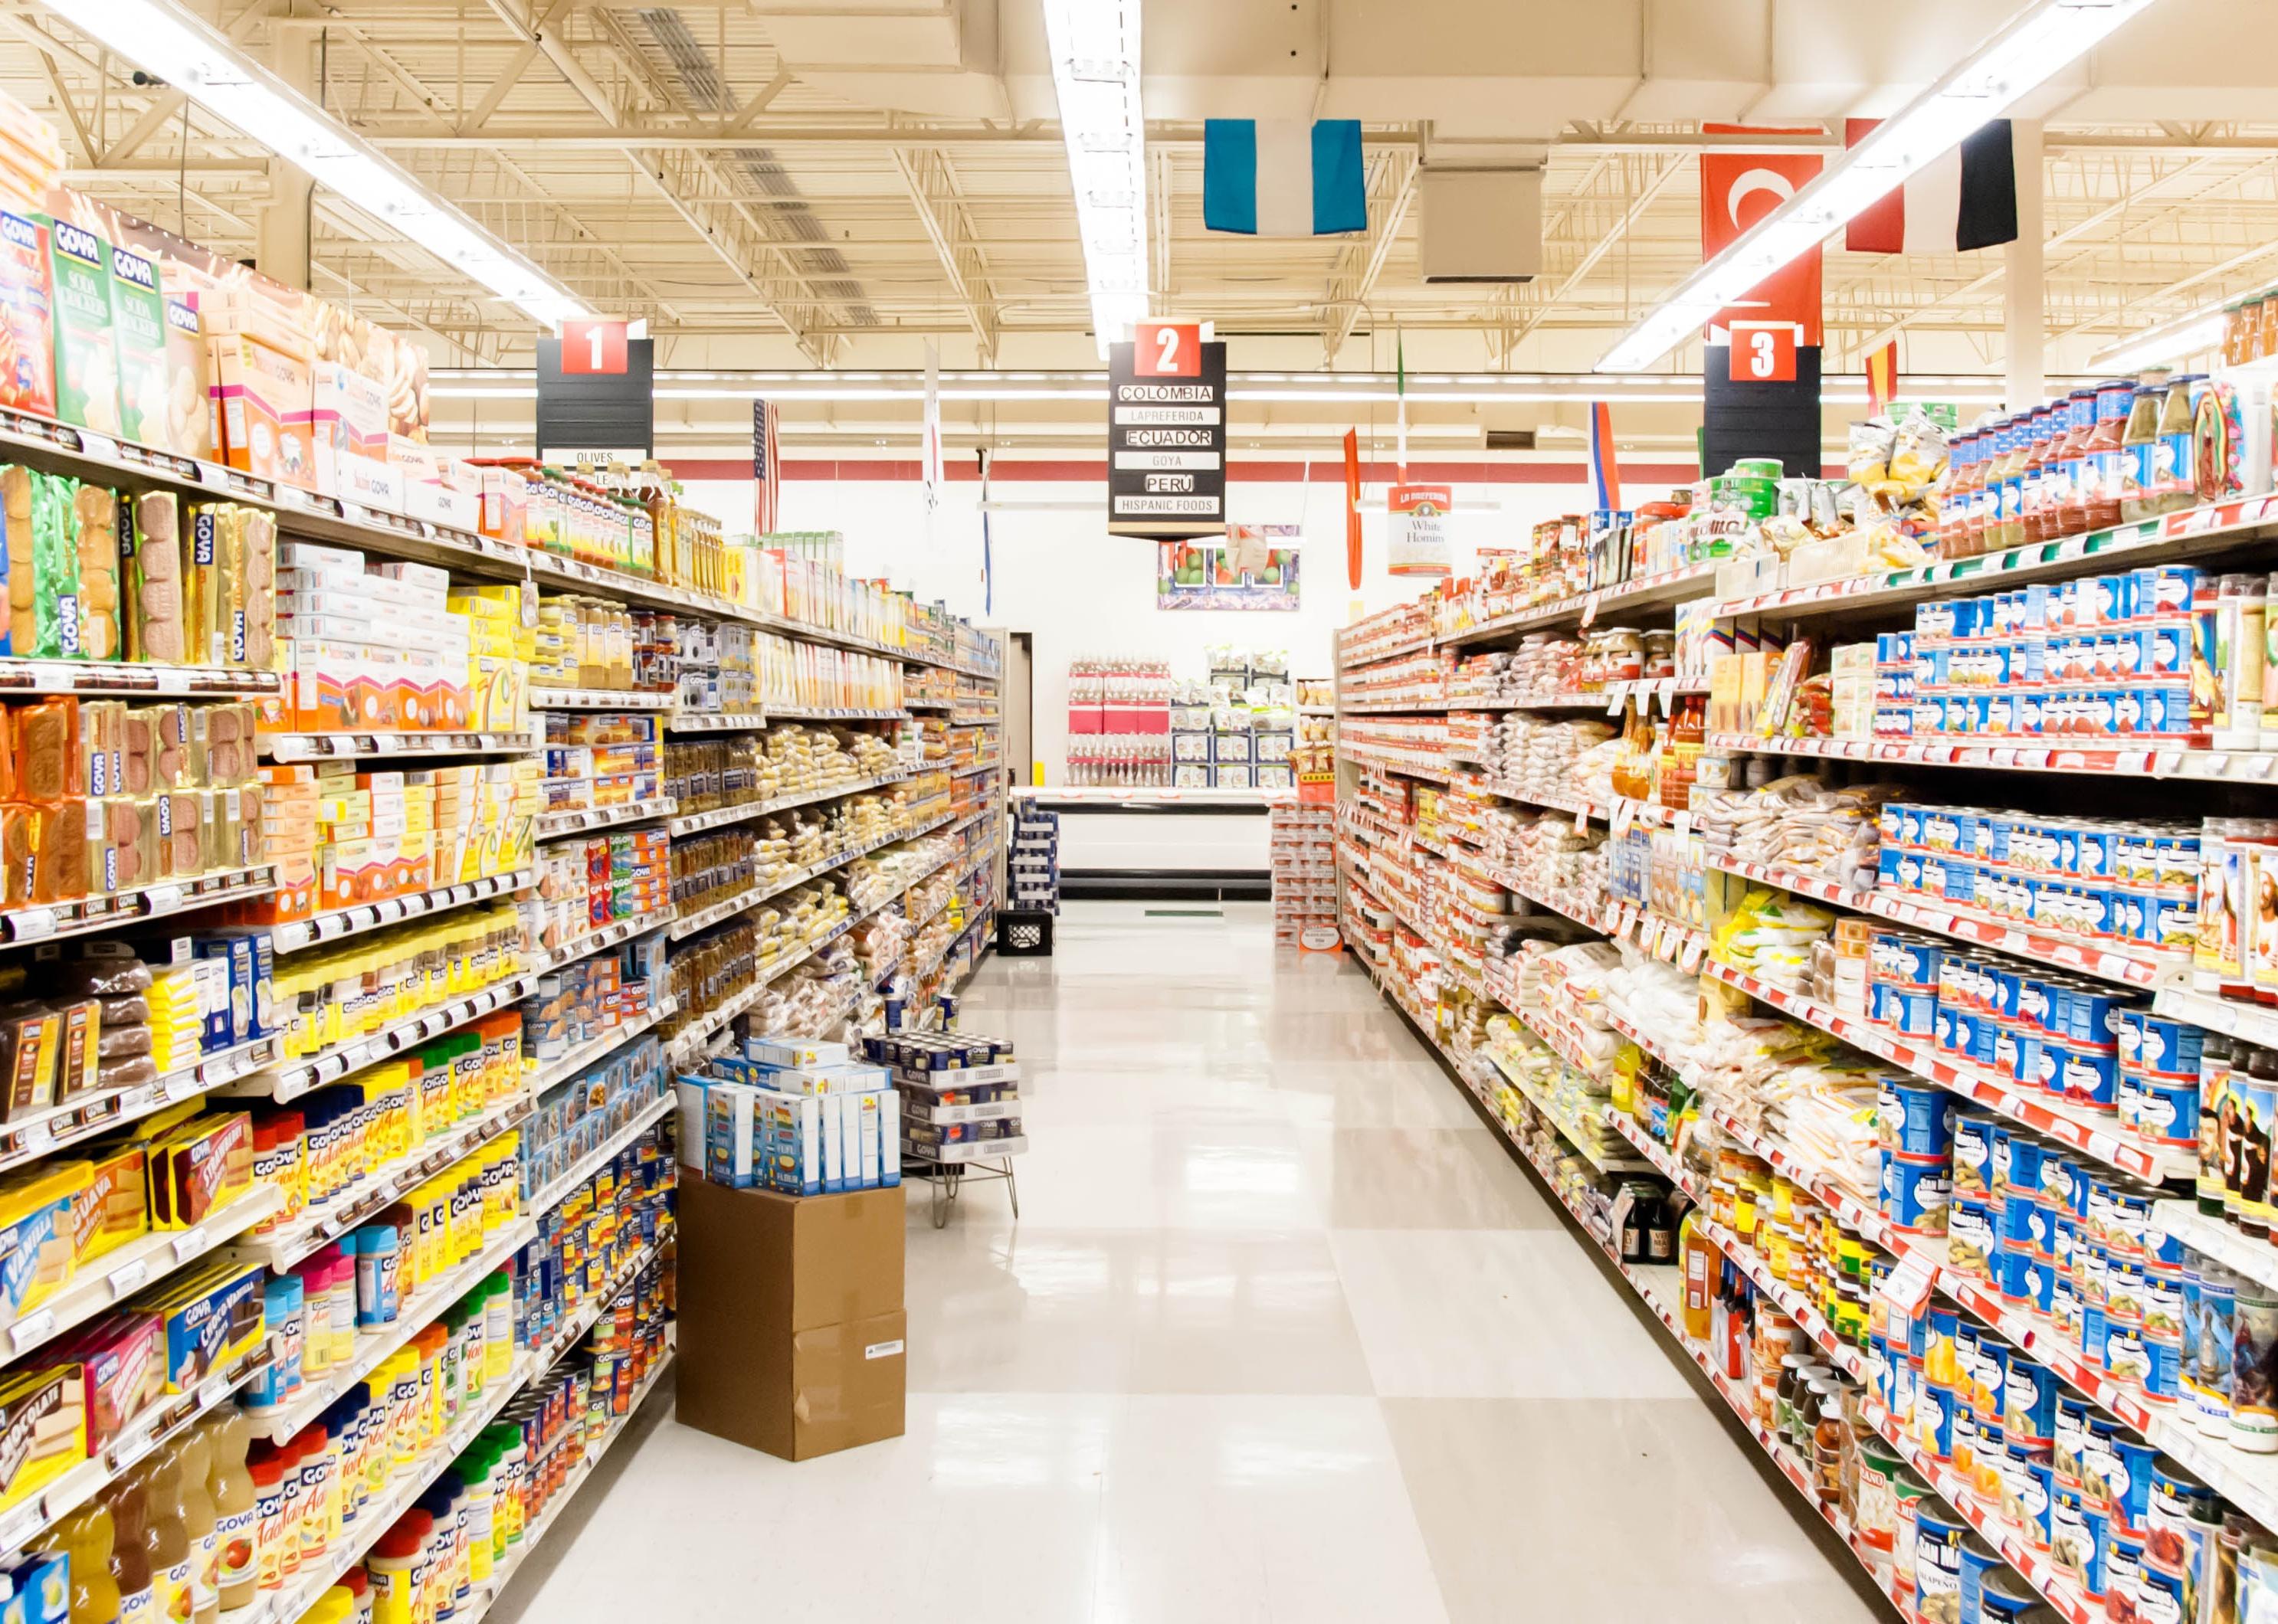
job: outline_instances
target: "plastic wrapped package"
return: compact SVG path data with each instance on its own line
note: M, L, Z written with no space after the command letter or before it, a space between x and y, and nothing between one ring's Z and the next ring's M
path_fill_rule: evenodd
M188 657L185 633L180 507L173 492L154 492L137 494L131 504L133 556L131 572L133 607L129 621L128 651L131 659L164 663L181 663Z
M117 494L101 486L82 483L74 493L73 506L73 568L77 582L77 656L92 660L117 660L124 652L122 603L119 583L118 510Z
M0 559L9 587L10 612L4 629L0 629L0 655L28 652L32 641L34 591L34 479L31 470L19 465L0 466L0 541L4 541L4 556Z

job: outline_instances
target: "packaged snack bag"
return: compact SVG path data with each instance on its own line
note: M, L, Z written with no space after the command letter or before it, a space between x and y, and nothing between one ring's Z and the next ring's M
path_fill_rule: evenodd
M77 582L77 656L88 660L115 660L120 657L123 646L118 568L117 494L99 485L81 484L73 496L73 573Z
M129 623L129 658L140 660L181 664L187 660L179 506L172 492L140 493L132 502L132 614Z

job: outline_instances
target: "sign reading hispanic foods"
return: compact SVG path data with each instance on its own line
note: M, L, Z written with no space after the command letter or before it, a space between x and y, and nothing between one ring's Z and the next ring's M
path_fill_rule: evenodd
M1145 366L1135 365L1135 343L1118 343L1110 347L1109 495L1108 533L1166 540L1225 536L1226 347L1223 342L1200 342L1193 328L1162 324L1150 340Z

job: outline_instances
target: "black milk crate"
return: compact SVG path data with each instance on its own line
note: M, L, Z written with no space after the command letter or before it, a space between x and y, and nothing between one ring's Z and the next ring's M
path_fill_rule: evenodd
M1005 957L1051 957L1053 949L1053 915L1050 912L1021 909L1005 909L998 914L995 951Z

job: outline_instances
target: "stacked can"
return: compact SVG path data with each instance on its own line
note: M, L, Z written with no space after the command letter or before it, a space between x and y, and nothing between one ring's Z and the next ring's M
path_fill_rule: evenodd
M1947 1233L1953 1185L1953 1102L1951 1095L1938 1086L1904 1074L1886 1074L1878 1079L1877 1117L1881 1172L1880 1208L1884 1218L1902 1234L1931 1236Z
M2066 818L2016 811L1892 801L1880 812L1877 890L1903 896L1919 896L1970 909L1978 914L2082 940L2187 954L2195 947L2201 884L2199 826L2178 821Z
M2173 565L1918 605L1913 637L1912 736L1959 735L2022 736L2190 738L2194 729L2190 686L2193 607L2199 572Z
M1910 737L1914 730L1915 682L1915 644L1912 632L1878 633L1876 641L1873 730L1876 738L1902 738Z
M2134 1006L2116 1010L2119 1071L2116 1103L2121 1124L2146 1144L2186 1150L2198 1145L2200 1106L2200 1073L2206 1033L2198 1026Z

